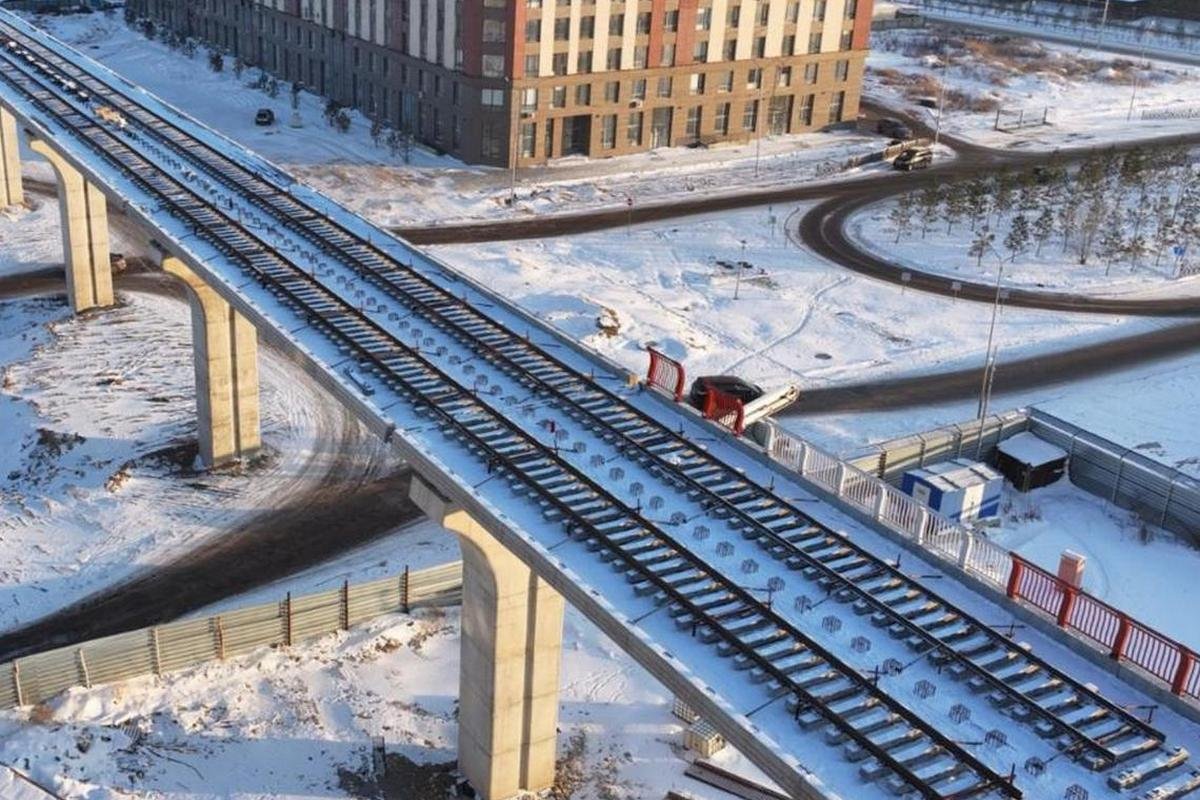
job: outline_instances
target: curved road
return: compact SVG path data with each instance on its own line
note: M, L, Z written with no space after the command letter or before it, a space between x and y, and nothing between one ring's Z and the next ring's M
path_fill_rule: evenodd
M422 516L408 498L409 470L401 468L387 473L375 459L350 458L363 433L347 410L327 424L330 433L283 483L277 506L243 517L226 532L160 566L146 570L21 627L0 632L0 661L123 631L165 622L206 606L307 569L377 539ZM0 278L0 300L63 292L63 269L50 269ZM121 290L182 297L182 289L159 274L132 270L118 278Z

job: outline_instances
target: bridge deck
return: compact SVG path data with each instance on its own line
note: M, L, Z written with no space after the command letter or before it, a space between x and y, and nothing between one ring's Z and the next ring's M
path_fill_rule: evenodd
M1195 733L1171 714L1151 726L1121 706L1142 701L1133 691L1034 635L1035 653L1054 652L1051 664L990 628L1009 615L949 580L930 585L936 568L910 559L902 570L875 554L892 552L877 536L825 505L756 453L684 410L624 384L624 373L429 256L376 228L257 157L8 14L0 13L0 99L150 228L169 252L190 262L263 329L289 345L377 430L386 430L420 472L464 505L669 687L688 694L725 734L783 786L798 794L807 782L825 793L857 798L913 793L926 797L1061 797L1075 784L1101 797L1110 774L1164 752L1165 731ZM93 109L102 103L120 110L128 123L123 129L99 122ZM1030 757L1054 766L1036 775L1021 768ZM1005 778L1016 764L1015 786Z

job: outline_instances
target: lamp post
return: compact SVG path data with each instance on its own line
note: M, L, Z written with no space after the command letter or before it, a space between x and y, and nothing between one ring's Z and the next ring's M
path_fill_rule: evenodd
M935 147L940 143L940 131L942 124L944 105L946 77L946 73L949 63L942 63L940 67L942 71L939 80L939 90L937 114L935 126L935 134L933 143Z
M518 113L518 97L514 78L507 75L505 79L509 87L510 123L510 136L511 140L510 153L510 193L509 202L510 208L515 206L516 199L515 194L515 188L517 168L517 160L519 153L519 147L520 129Z
M1004 264L1002 256L994 247L989 245L989 249L995 254L998 260L998 270L989 332L985 354L985 358L978 409L979 429L976 450L976 459L980 457L982 446L984 422L989 409L990 400L996 365L996 358L993 349L994 336L1001 298L1001 290Z

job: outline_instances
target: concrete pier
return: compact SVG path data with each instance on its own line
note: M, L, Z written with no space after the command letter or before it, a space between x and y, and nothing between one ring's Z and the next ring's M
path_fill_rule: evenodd
M30 143L31 149L45 157L52 164L58 179L58 193L64 244L64 256L69 299L73 310L77 313L93 308L111 306L114 301L110 260L106 199L103 193L88 181L46 142L34 138Z
M504 800L524 792L535 792L551 787L555 776L559 682L564 602L562 596L497 541L466 512L451 503L418 477L413 477L411 495L415 503L432 519L458 535L463 556L463 586L458 757L459 769L485 800Z
M23 204L24 198L21 171L18 131L15 116L0 106L0 208Z
M183 281L187 287L191 308L200 455L206 465L213 466L248 457L258 451L261 445L257 356L257 333L253 325L181 261L172 257L165 257L162 262L163 270Z

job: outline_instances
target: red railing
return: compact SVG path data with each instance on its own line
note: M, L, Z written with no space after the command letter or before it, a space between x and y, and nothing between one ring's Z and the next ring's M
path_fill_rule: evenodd
M1008 586L1008 596L1015 600L1023 600L1053 617L1061 627L1074 631L1105 649L1113 659L1134 664L1169 685L1173 693L1200 698L1200 669L1196 668L1197 654L1185 646L1145 625L1104 602L1066 583L1051 573L1012 553L1012 566Z
M674 401L678 402L682 399L685 383L685 371L683 365L652 348L648 348L650 359L647 377L648 384L661 389L674 397Z
M706 419L713 420L733 431L735 435L740 436L744 429L744 405L742 401L734 396L719 390L709 383L706 387L705 406L703 413Z

